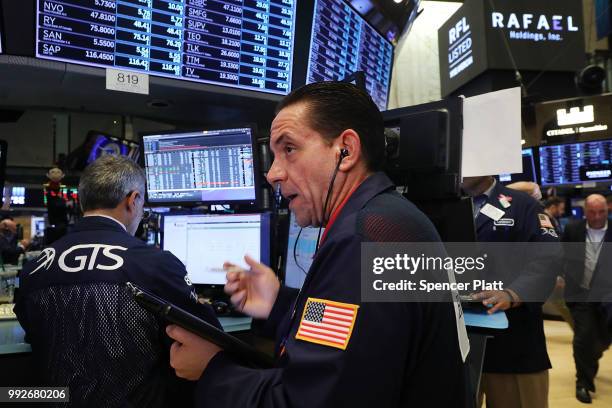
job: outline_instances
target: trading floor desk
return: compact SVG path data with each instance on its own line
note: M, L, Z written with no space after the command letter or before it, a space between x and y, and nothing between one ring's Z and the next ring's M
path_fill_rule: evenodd
M0 386L23 385L30 385L26 383L32 378L28 374L28 368L32 366L31 348L29 344L24 342L24 337L25 333L17 320L5 320L0 322L0 367L4 367L0 372ZM231 332L237 334L245 333L250 331L252 318L248 317L219 317L220 322L226 332Z

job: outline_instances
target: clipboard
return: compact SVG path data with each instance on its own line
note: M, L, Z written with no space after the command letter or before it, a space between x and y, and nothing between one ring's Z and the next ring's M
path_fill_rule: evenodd
M272 368L274 365L274 359L270 356L257 350L252 346L221 330L209 323L171 303L145 290L130 282L126 282L126 286L136 301L140 306L165 320L170 323L175 324L217 345L239 362L248 366L255 368Z

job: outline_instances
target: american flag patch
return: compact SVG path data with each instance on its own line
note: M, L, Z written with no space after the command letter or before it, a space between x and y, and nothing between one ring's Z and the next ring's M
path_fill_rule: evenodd
M357 315L358 305L342 303L322 299L308 298L304 310L296 336L297 339L338 348L345 350L349 342Z

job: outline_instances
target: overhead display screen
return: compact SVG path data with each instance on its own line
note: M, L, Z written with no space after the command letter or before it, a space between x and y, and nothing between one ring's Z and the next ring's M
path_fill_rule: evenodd
M393 45L363 19L358 13L342 0L315 0L315 5L307 77L307 83L336 80L340 80L357 71L364 71L366 78L366 88L381 111L386 109L387 105L393 55Z
M612 140L585 142L539 147L542 186L568 184L578 184L589 181L603 181L612 179Z
M156 75L279 94L286 94L290 91L295 19L295 0L184 0L180 1L158 0L37 0L37 28L36 57L95 66L134 70Z

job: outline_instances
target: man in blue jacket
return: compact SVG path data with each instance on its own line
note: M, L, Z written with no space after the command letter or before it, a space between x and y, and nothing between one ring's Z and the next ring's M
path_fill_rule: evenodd
M21 275L20 292L15 311L31 345L44 385L69 387L71 404L75 406L137 407L164 407L177 402L172 392L182 393L180 384L168 365L169 340L165 337L163 324L136 303L126 289L126 282L132 282L157 294L217 325L217 321L211 308L199 304L183 264L173 255L148 246L134 235L143 215L145 180L144 172L137 164L127 158L108 155L99 159L86 168L80 179L79 195L84 216L76 225L73 231L44 250L38 259L26 265Z
M196 400L199 406L232 407L332 407L346 406L423 407L462 407L465 400L463 366L460 356L454 310L451 303L370 303L361 301L360 276L360 245L365 242L425 242L440 241L432 224L416 207L396 192L392 183L382 171L385 147L382 116L367 93L350 84L329 82L308 85L295 91L284 99L272 124L270 145L275 158L267 177L271 185L279 185L300 226L326 226L325 231L301 292L282 286L271 269L246 256L250 271L228 265L226 290L237 309L258 319L266 319L266 325L276 340L278 361L276 368L260 370L240 366L217 347L176 326L170 326L166 332L176 340L171 349L171 363L179 376L198 381Z
M547 353L541 305L551 292L556 280L555 260L560 261L561 249L557 233L551 220L537 201L524 192L512 190L500 184L491 176L464 178L462 186L465 192L473 197L475 226L478 242L507 243L507 256L496 257L498 263L487 269L490 274L504 276L504 290L480 292L473 297L493 306L489 311L505 310L509 323L509 328L487 340L481 386L481 391L486 395L487 407L506 407L537 408L546 407L548 403L548 370L552 367ZM514 245L510 243L531 243L535 245ZM529 247L535 248L541 242L537 250L527 251ZM498 218L494 212L504 214ZM495 279L492 275L486 279Z

